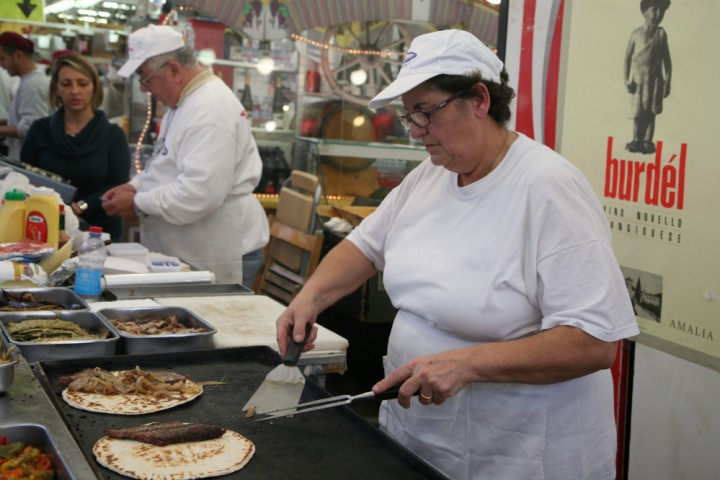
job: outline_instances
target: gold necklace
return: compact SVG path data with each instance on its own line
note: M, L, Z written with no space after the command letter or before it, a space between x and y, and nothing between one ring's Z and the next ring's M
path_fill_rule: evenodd
M486 176L494 170L500 162L495 163L498 159L500 154L503 150L505 146L510 133L508 129L505 129L505 135L502 141L494 155L491 162L489 166L484 173L482 178Z
M497 150L495 152L489 165L483 172L481 176L474 178L470 175L465 175L459 174L457 178L457 182L460 187L470 184L485 177L495 169L499 163L499 162L496 163L505 146L510 133L508 129L505 129L505 135ZM466 178L469 181L465 181Z

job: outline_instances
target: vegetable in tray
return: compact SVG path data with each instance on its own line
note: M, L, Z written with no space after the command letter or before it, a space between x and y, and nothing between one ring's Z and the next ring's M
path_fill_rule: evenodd
M19 442L8 442L7 437L0 436L0 480L50 480L54 478L54 472L51 461L47 455L39 448Z

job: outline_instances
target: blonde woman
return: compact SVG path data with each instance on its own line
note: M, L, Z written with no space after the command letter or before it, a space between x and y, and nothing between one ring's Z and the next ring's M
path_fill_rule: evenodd
M78 54L62 55L54 62L51 71L49 98L51 105L60 108L50 116L39 119L32 124L21 152L22 161L60 175L78 189L71 205L74 212L81 220L81 225L99 226L110 235L113 241L122 241L122 219L115 217L109 217L101 207L101 197L109 188L128 182L130 167L130 154L127 139L119 126L110 123L103 111L99 110L103 100L103 89L97 69Z

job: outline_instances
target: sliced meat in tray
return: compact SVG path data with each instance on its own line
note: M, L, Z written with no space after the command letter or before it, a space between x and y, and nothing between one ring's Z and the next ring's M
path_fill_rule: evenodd
M256 422L245 417L242 407L262 382L269 371L280 363L279 354L267 347L243 347L180 353L122 356L40 362L36 364L37 375L100 479L121 479L125 478L100 466L92 456L92 445L104 435L104 429L132 427L151 422L181 421L214 425L240 433L256 445L256 454L241 471L222 477L248 480L329 479L442 479L446 478L348 408L343 407L267 422ZM128 370L136 366L148 370L170 370L187 375L196 382L218 381L224 384L206 386L202 395L194 401L165 411L139 416L110 415L77 410L66 404L61 397L62 388L58 378L86 368L99 367L108 370ZM303 402L330 396L325 390L308 380L301 399Z

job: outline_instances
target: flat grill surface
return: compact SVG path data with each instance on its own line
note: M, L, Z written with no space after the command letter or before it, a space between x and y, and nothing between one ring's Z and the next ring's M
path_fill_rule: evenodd
M104 429L131 427L155 421L178 421L214 424L239 433L252 441L256 448L255 455L244 469L221 478L232 478L272 480L303 479L441 479L445 478L346 407L342 407L264 422L246 419L242 407L260 385L269 371L280 363L279 355L268 347L244 347L154 355L135 355L39 362L36 367L37 375L98 476L103 479L120 479L127 478L103 468L94 459L91 446L104 435ZM169 370L184 374L196 382L221 381L223 385L205 386L203 395L191 402L165 411L145 415L131 416L101 414L74 409L63 401L61 395L63 388L58 381L59 376L73 373L85 368L99 367L108 370L128 370L136 366L149 370ZM300 400L304 402L329 396L327 392L308 380Z

